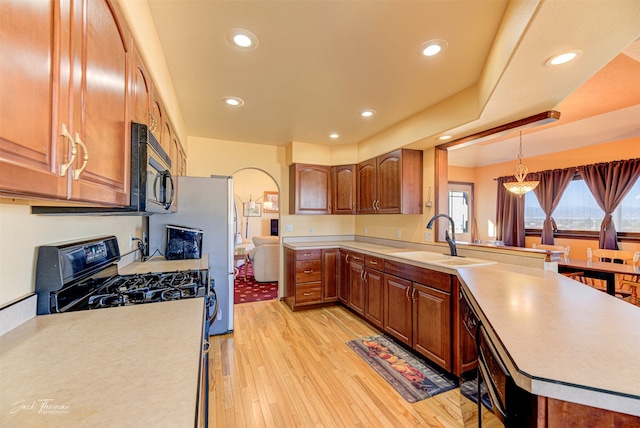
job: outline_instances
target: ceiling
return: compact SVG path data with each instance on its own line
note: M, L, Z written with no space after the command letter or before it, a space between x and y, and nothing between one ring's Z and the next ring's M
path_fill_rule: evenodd
M221 140L278 145L300 142L327 145L361 143L381 138L397 129L409 129L401 144L417 148L440 144L436 137L446 132L457 138L547 110L557 109L562 115L559 122L539 128L548 132L568 127L562 137L567 145L600 143L603 138L639 135L640 76L637 44L628 46L640 36L640 2L575 2L482 0L366 1L284 1L148 0L188 135ZM494 163L496 151L511 161L518 144L504 138L489 149L488 143L450 152L450 163L470 166ZM236 27L254 32L260 43L252 50L237 49L227 41L227 33ZM552 69L543 63L555 53L578 48L583 52L575 62ZM420 44L432 39L445 39L449 47L438 56L428 58L418 54ZM545 137L535 141L528 134L524 147L528 157L546 145L557 151L558 144ZM244 106L228 107L221 101L227 95L244 99ZM358 114L362 109L375 109L375 116L365 119ZM611 85L615 86L616 99L610 99ZM595 74L613 59L611 68ZM583 132L578 140L570 136L577 131ZM340 135L337 140L328 137L334 132ZM597 132L585 131L597 126Z

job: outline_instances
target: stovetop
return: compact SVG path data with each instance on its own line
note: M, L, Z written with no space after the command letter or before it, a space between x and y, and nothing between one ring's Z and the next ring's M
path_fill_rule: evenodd
M36 292L38 296L38 314L45 314L133 305L209 296L208 270L189 270L159 273L120 275L117 266L120 256L116 236L108 236L55 244L46 245L38 247L38 257L36 271Z
M102 281L91 278L85 282L77 283L56 292L52 292L52 298L56 304L52 311L62 312L122 306L183 299L197 297L203 297L207 295L205 272L196 270L161 273L126 275L118 275L103 279Z

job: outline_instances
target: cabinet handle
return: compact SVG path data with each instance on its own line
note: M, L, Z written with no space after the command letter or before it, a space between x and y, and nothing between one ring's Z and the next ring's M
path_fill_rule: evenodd
M203 346L203 352L205 355L209 353L210 347L210 343L206 340L205 339Z
M83 162L82 167L81 165L80 169L74 171L74 180L78 180L81 174L84 170L85 169L89 159L89 156L86 145L84 144L80 138L78 133L76 132L75 136L75 140L76 144L80 145L84 151Z
M368 277L368 273L367 271L363 271L363 281L366 282Z
M71 157L68 163L60 165L59 174L61 176L65 176L67 171L74 161L77 154L77 149L76 144L73 138L67 129L66 124L62 123L61 128L61 133L60 135L67 139L71 144Z
M414 288L412 292L411 299L411 300L415 302L416 301L418 300L416 296L415 298L415 295L417 291L418 290Z
M350 254L348 252L345 257L345 263L348 264L349 264L349 258Z
M372 261L368 262L373 265L377 265L378 264L377 261L370 260Z
M303 256L306 257L310 257L314 255L311 253L304 253Z
M410 288L408 285L405 291L405 295L407 300L410 300L409 294Z
M380 208L380 201L378 200L376 200L376 210L379 210Z
M303 273L308 274L312 273L315 271L313 270L304 270Z
M157 128L157 122L152 112L153 111L149 111L149 116L152 122L150 127L149 127L152 132L155 132Z
M311 292L306 292L302 294L305 296L311 296L315 293Z

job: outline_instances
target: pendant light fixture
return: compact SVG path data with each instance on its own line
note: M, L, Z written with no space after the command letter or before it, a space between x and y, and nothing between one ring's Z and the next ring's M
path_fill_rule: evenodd
M539 181L525 181L529 169L522 163L522 133L520 130L519 145L519 155L518 153L519 164L514 169L514 176L517 181L503 183L504 187L509 191L519 196L520 196L538 187Z

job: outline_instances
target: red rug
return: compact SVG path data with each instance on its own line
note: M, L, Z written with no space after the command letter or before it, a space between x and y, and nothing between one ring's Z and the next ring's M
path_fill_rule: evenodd
M238 269L238 273L234 281L234 303L236 304L277 299L278 293L278 282L265 282L259 283L254 278L251 264L249 262L247 272L247 281L244 280L244 270L247 265L240 266Z

